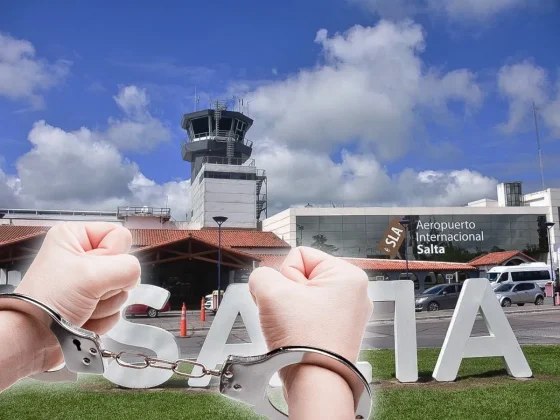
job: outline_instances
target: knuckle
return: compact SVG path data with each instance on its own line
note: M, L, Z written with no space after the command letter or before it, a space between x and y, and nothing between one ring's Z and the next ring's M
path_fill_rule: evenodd
M67 228L67 223L69 222L62 222L54 225L55 226L50 227L46 235L46 238L52 238L57 236L63 231Z
M127 259L128 269L127 271L131 278L132 277L138 278L141 274L141 266L139 261L137 257L130 254L126 254Z

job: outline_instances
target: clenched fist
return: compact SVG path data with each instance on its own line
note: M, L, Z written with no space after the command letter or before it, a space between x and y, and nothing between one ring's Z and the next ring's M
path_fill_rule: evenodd
M127 299L128 291L136 287L140 277L140 264L134 256L127 254L131 246L131 234L126 228L110 223L61 223L50 229L38 254L15 292L28 295L50 306L75 325L94 331L101 335L110 330L118 320L120 309ZM48 330L40 334L45 336L44 348L49 349L44 358L43 370L47 370L62 363L62 355L55 337Z
M269 350L284 346L305 345L325 349L339 354L354 363L356 363L365 328L373 309L371 301L368 297L368 278L364 271L349 263L312 248L301 247L292 250L286 258L280 272L267 268L259 268L251 274L249 282L250 290L258 307L261 325Z

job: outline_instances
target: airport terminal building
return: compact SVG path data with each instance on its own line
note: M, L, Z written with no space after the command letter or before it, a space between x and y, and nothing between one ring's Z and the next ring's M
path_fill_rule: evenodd
M560 189L551 189L523 195L520 182L498 184L498 200L483 199L458 207L316 207L289 208L268 218L267 174L251 159L253 142L245 136L254 122L242 112L228 110L224 103L217 101L214 108L185 114L180 122L187 135L181 150L182 159L191 164L191 212L174 219L169 208L150 207L150 203L130 203L138 206L118 207L116 211L27 209L0 209L0 285L17 285L33 260L49 228L63 221L104 221L123 225L132 231L134 253L142 263L142 281L171 289L174 303L198 304L200 297L217 288L218 271L224 287L230 283L245 282L254 267L263 266L279 269L290 248L300 245L317 248L344 259L365 270L372 282L407 278L407 272L420 292L431 285L485 275L485 271L494 265L515 264L534 261L550 262L549 247L553 250L553 266L558 267L560 240ZM406 221L407 236L395 258L389 259L379 248L381 237L394 219ZM217 219L223 222L218 230Z
M369 258L388 258L378 248L383 234L393 219L408 220L408 237L401 247L399 258L404 259L406 251L409 260L424 261L442 261L466 263L486 253L509 251L519 251L537 261L549 262L549 235L554 253L554 265L557 266L560 241L560 189L552 189L525 195L521 194L521 183L506 183L498 185L498 200L483 199L460 207L376 207L356 208L348 207L330 208L316 207L290 208L263 221L263 230L273 232L292 246L302 245L322 248L342 257ZM549 222L556 223L552 228L546 227Z

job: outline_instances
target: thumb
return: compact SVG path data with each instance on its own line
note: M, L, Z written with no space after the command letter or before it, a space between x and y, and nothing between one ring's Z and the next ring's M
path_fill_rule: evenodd
M91 282L87 286L89 293L94 295L97 300L108 292L115 290L124 290L128 291L134 289L139 284L141 271L140 264L137 258L129 254L121 254L119 255L91 256L90 264L94 267L92 270L93 274Z
M267 267L261 267L254 270L251 274L249 280L249 289L253 299L258 306L260 301L265 301L269 299L279 299L281 295L284 291L293 289L295 287L303 287L302 285L291 280L290 280L274 269Z

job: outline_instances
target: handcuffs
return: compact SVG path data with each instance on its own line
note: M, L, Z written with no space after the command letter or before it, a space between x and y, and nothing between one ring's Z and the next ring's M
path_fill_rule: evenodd
M136 369L143 369L149 367L171 370L179 375L197 378L208 375L220 377L219 391L222 395L252 406L255 412L274 420L286 419L287 415L274 406L267 396L268 385L274 373L287 366L297 364L309 364L323 367L335 372L345 379L352 391L354 399L355 419L368 419L372 408L371 390L367 381L356 367L352 363L341 356L325 350L311 347L284 347L273 350L263 355L245 357L230 355L219 370L211 370L196 362L184 359L173 362L125 351L116 353L103 349L101 339L96 333L76 326L64 318L56 311L38 300L22 294L10 293L0 295L0 309L10 309L28 314L38 319L52 331L60 344L66 366L71 372L98 375L104 375L107 359L115 359L119 365ZM202 367L202 374L195 376L181 373L177 369L182 364L189 364ZM144 365L138 365L125 362L120 358L126 354L144 356Z

